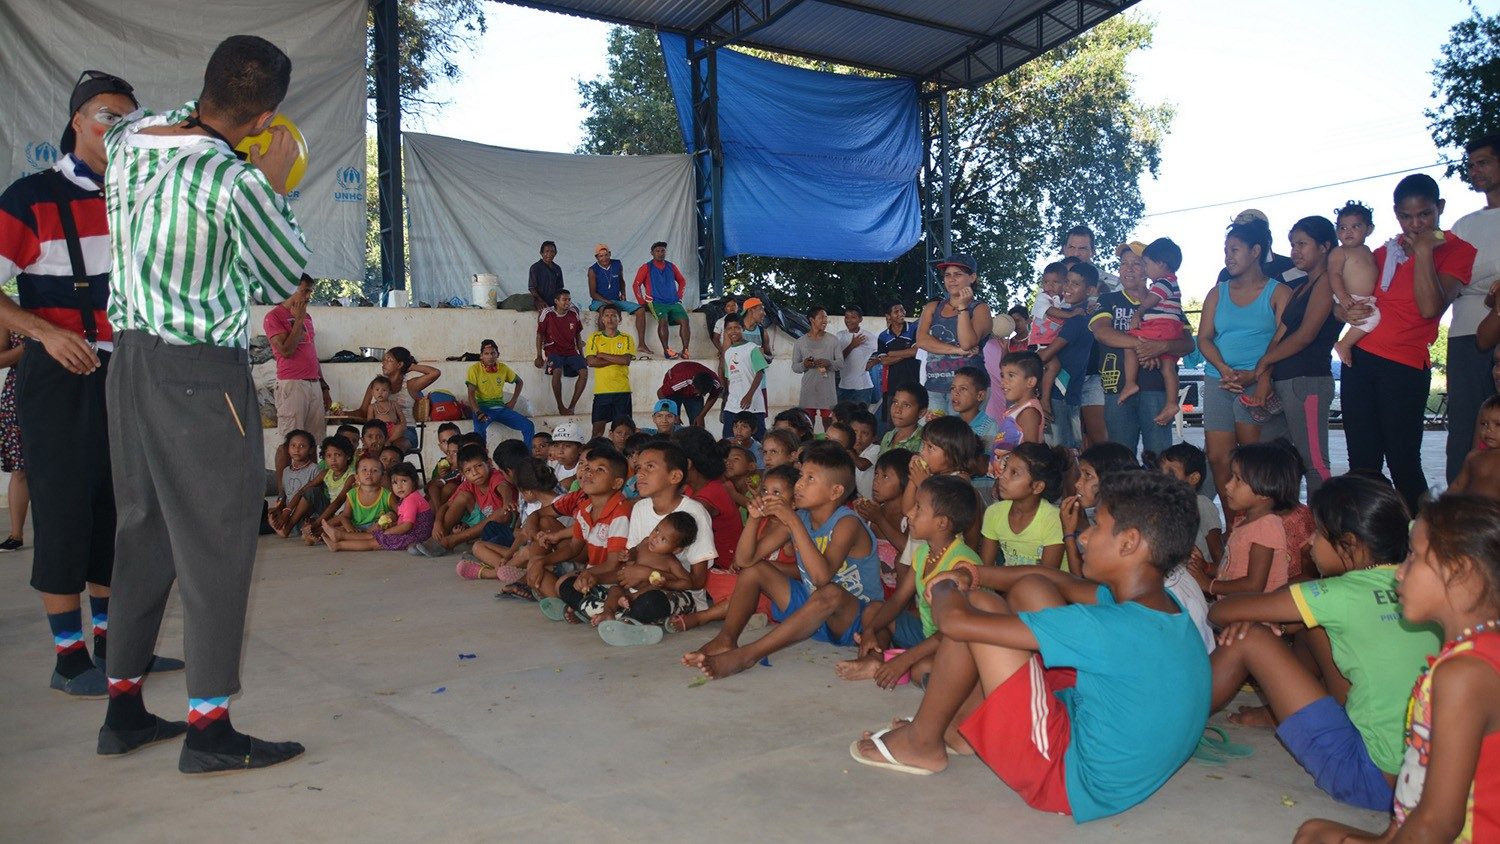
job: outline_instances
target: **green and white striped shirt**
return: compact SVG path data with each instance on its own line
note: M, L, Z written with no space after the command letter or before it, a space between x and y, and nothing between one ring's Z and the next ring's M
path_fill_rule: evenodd
M310 252L285 198L275 193L260 169L238 159L222 141L205 136L141 134L142 129L179 124L196 109L195 101L157 117L143 110L110 130L105 139L108 163L105 185L112 244L110 319L116 330L144 330L170 343L245 347L248 343L247 328L251 301L282 302L296 290Z

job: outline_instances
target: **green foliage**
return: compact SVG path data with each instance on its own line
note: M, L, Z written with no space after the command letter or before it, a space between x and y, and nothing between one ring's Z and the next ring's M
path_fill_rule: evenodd
M1449 326L1443 323L1439 328L1437 337L1430 349L1430 355L1432 359L1432 367L1434 375L1446 383L1448 354Z
M1433 98L1438 104L1425 112L1435 142L1448 164L1447 176L1462 175L1464 145L1471 139L1500 130L1500 14L1485 17L1471 2L1471 15L1450 28L1450 39L1442 48L1442 57L1434 63L1434 83Z
M400 39L400 90L403 115L417 115L446 104L429 98L428 93L432 85L441 80L453 81L463 75L458 63L459 53L473 50L486 30L486 21L481 0L399 0L397 16ZM369 98L374 99L374 12L368 16L369 60L368 70Z
M584 121L584 139L576 151L587 154L618 154L647 155L684 153L685 148L657 37L652 30L614 26L608 36L608 63L605 75L596 79L578 82L579 93L588 115Z
M953 151L953 248L976 255L984 284L982 295L995 304L1025 299L1034 285L1034 263L1045 254L1057 254L1062 231L1080 221L1093 227L1101 245L1121 242L1142 213L1139 178L1157 173L1161 142L1171 122L1171 108L1138 102L1125 64L1130 54L1150 46L1154 23L1146 17L1114 17L1086 34L980 89L949 93ZM618 28L611 32L609 71L603 76L579 85L588 112L580 152L645 154L683 151L657 40L650 31ZM870 311L895 300L913 305L925 298L924 252L920 244L904 257L881 264L745 257L729 260L725 278L730 290L769 286L791 306L858 304ZM754 52L761 56L821 70L814 62Z

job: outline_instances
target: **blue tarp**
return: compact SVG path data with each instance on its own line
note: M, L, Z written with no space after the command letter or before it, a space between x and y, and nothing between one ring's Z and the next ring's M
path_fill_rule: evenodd
M718 119L723 158L723 222L725 253L829 260L889 261L907 252L920 236L920 201L917 181L922 159L918 91L915 81L869 78L805 70L722 49L717 57ZM683 135L692 151L691 70L684 36L662 33L660 39Z

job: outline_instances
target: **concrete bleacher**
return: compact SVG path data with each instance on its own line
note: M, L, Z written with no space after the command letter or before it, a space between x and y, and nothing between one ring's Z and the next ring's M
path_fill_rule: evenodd
M361 346L385 348L405 346L422 362L436 367L443 373L431 389L447 390L463 400L466 396L464 377L471 362L445 360L469 352L477 353L482 339L496 340L501 359L524 380L522 397L533 408L531 416L539 430L549 430L569 418L587 423L592 402L592 379L578 405L578 417L559 416L547 374L534 366L536 313L480 309L370 308L314 307L308 309L315 329L315 340L320 358L327 359L340 350L358 351ZM651 408L666 371L678 361L663 359L653 323L648 320L647 328L655 359L635 362L631 367L634 414L638 425L649 426ZM358 407L370 379L381 373L379 362L325 363L322 370L334 400L350 410ZM790 356L793 340L779 331L773 337L773 358L767 380L772 414L795 405L801 376L791 371ZM703 314L692 313L691 358L716 369L717 356ZM435 425L429 425L422 453L428 467L437 456ZM259 334L268 306L256 306L251 313L252 336ZM274 380L274 361L256 366L257 384ZM583 312L584 338L597 329L597 313ZM884 329L883 318L865 318L863 327L874 336ZM270 467L277 442L272 429L266 438L267 463ZM572 397L573 381L563 379L563 400ZM670 327L668 336L674 349L680 343L677 327ZM717 407L705 425L717 435ZM628 316L621 329L634 336L634 320ZM842 319L830 320L829 331L842 330ZM466 419L459 424L467 431L471 425Z

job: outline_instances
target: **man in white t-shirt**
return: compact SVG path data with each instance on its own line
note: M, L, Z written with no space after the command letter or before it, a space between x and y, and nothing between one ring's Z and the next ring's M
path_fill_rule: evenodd
M733 424L742 412L754 414L757 420L754 436L758 438L764 435L767 410L765 393L762 388L765 372L769 365L759 345L745 340L741 315L735 314L724 318L725 349L723 353L724 373L728 386L721 412L724 439L733 437Z
M861 328L863 313L857 306L849 305L844 309L844 329L835 335L844 359L839 375L837 397L839 402L853 401L867 408L873 408L880 399L866 364L876 349L876 337Z
M1473 245L1477 251L1470 284L1462 287L1453 305L1447 352L1448 405L1447 476L1449 484L1455 479L1474 443L1475 427L1480 403L1496 393L1491 371L1491 350L1478 348L1475 337L1478 325L1490 309L1486 304L1486 298L1500 274L1500 134L1477 138L1466 145L1469 180L1474 190L1485 194L1486 206L1461 217L1451 228L1459 237Z

